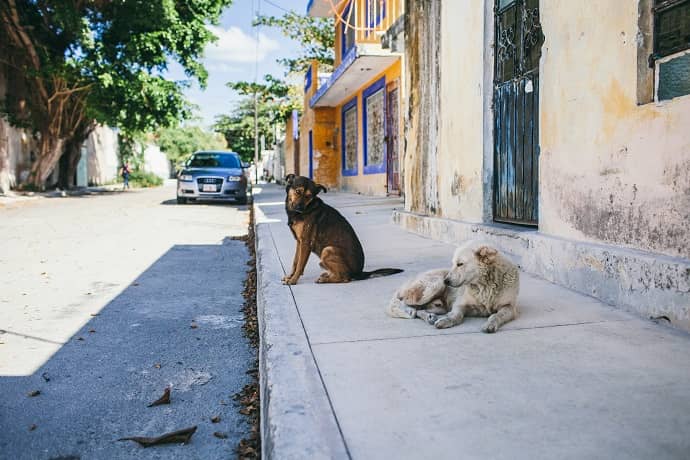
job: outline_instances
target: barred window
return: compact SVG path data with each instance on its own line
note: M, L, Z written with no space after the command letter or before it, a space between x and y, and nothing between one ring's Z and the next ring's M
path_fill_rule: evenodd
M654 5L654 58L661 58L684 50L690 48L690 0L655 0Z
M654 34L652 59L656 72L656 100L661 101L690 94L690 0L654 0L653 15L654 24L653 28Z

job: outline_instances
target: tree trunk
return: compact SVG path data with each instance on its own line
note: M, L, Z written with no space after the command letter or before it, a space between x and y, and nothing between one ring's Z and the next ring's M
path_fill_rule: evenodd
M77 167L81 158L81 149L84 139L80 136L78 139L74 138L66 143L64 152L60 159L60 165L58 183L59 187L63 189L72 189L76 184Z
M76 183L77 168L81 158L82 147L84 143L96 127L96 122L81 122L74 131L73 137L65 142L65 150L60 159L60 166L58 182L60 188L65 189L71 189Z
M9 157L9 152L8 137L4 120L0 120L0 194L7 194L10 190L10 177L9 170L10 166Z
M45 190L45 182L53 171L63 151L65 140L52 135L47 132L42 132L39 148L39 153L36 160L32 166L26 183L39 190Z

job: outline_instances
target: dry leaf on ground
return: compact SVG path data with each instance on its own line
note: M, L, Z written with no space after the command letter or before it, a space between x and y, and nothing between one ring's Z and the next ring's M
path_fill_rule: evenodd
M132 440L144 447L149 447L161 444L174 443L180 443L184 444L188 443L197 429L197 425L192 427L183 429L164 434L157 437L137 437L139 436L119 438L118 441Z
M147 406L147 407L151 407L166 404L170 404L171 388L170 386L166 387L162 396L158 399Z

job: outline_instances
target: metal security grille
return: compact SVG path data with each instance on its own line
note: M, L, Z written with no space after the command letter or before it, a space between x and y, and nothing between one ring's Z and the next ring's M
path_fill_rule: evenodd
M690 0L655 0L654 5L654 58L660 58L690 48Z
M495 13L495 69L494 92L494 217L496 221L530 225L538 225L538 183L539 129L538 125L539 103L539 62L543 37L539 16L539 0L496 0Z

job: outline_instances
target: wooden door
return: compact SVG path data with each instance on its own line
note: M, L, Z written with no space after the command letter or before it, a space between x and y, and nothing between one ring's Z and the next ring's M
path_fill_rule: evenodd
M399 90L398 81L387 84L386 101L386 134L387 170L387 189L389 195L400 195L400 172L399 149L399 122L400 118L399 109Z
M494 220L504 222L534 226L538 225L539 94L539 61L543 39L539 17L539 0L496 0L495 22L494 133Z

